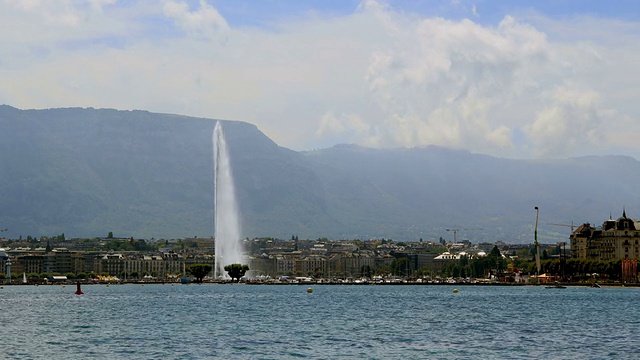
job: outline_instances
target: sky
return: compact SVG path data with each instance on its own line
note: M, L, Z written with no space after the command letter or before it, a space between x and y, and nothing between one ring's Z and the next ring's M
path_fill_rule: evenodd
M640 8L636 1L568 1L411 0L401 1L199 0L83 0L0 0L0 103L23 109L70 107L134 109L253 123L280 146L298 150L311 150L345 143L377 148L416 147L436 145L507 158L562 158L586 155L627 155L640 159Z

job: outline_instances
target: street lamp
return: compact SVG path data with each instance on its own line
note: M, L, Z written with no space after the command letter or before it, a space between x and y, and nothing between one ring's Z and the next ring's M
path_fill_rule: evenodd
M5 274L7 278L8 283L10 284L11 282L11 262L10 258L7 258L6 263L6 270Z
M534 232L535 261L536 261L537 276L538 284L540 283L540 279L539 278L541 269L540 258L540 250L537 238L537 232L539 213L539 209L536 205L535 209L536 211L536 216Z

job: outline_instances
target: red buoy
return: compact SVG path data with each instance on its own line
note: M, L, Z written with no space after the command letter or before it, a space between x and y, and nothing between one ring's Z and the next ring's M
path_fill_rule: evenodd
M76 289L75 295L80 295L84 294L81 289L81 285L79 280L76 285L77 285L77 291Z

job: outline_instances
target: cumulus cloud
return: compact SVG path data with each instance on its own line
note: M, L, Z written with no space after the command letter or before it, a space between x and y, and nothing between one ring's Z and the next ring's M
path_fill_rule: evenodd
M597 147L603 139L604 130L603 125L610 121L615 121L614 117L610 119L611 112L603 109L599 103L600 96L594 91L583 91L573 88L563 87L554 90L549 96L548 105L537 113L532 123L527 125L525 129L531 141L531 145L537 155L543 157L566 153L574 148L584 147L588 148Z
M602 26L596 39L588 35L601 19L558 22L537 14L531 18L506 16L498 23L487 25L470 19L454 20L403 12L381 2L368 0L347 15L313 16L283 20L265 27L238 27L211 4L203 0L189 6L185 1L168 0L163 3L96 1L77 2L4 0L7 11L0 12L0 102L24 108L83 106L139 109L252 122L281 145L301 150L347 143L379 147L418 146L433 144L510 157L560 157L594 153L621 152L640 157L635 140L640 133L638 95L640 50L626 45L638 42L640 34L627 31L617 38L617 32L634 26L616 21L616 26ZM571 28L575 35L580 33L578 26L586 29L582 38L559 37L560 29ZM623 136L615 133L621 126L625 129ZM606 37L618 39L610 43L601 40Z
M315 135L321 138L327 136L332 136L339 135L340 143L358 143L362 145L376 147L380 146L377 134L374 128L358 114L342 114L338 115L328 112L322 116L322 117Z
M370 91L379 106L380 119L393 145L408 146L434 144L461 147L470 145L477 149L485 150L509 148L513 146L509 138L510 127L518 126L518 119L506 118L504 109L509 103L518 102L523 94L536 87L537 81L529 63L548 61L549 55L545 35L508 17L502 21L497 29L485 28L468 20L455 22L443 19L425 19L409 26L392 43L401 45L379 51L373 55L365 78L370 85Z
M163 8L164 14L168 17L172 19L186 32L200 36L210 37L214 35L219 31L228 29L228 25L226 21L216 9L204 0L199 0L199 9L191 12L188 4L181 1L166 1Z

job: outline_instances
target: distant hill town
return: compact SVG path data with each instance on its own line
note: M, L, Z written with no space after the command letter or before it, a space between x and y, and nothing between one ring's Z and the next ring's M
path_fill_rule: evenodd
M637 180L640 176L640 163L633 158L621 156L595 156L565 159L531 160L507 159L432 146L401 149L373 149L352 145L339 145L326 149L298 152L278 146L254 125L237 121L223 121L229 146L241 216L243 238L270 237L286 239L294 235L301 239L392 239L396 241L436 241L441 237L451 241L529 243L533 242L534 206L540 207L539 239L543 242L567 241L571 224L597 223L624 208L631 219L640 212ZM0 229L8 229L0 234L9 239L48 236L64 233L69 237L94 237L113 232L116 236L151 239L213 236L213 169L211 135L216 120L137 111L83 108L23 110L4 105L0 109Z

